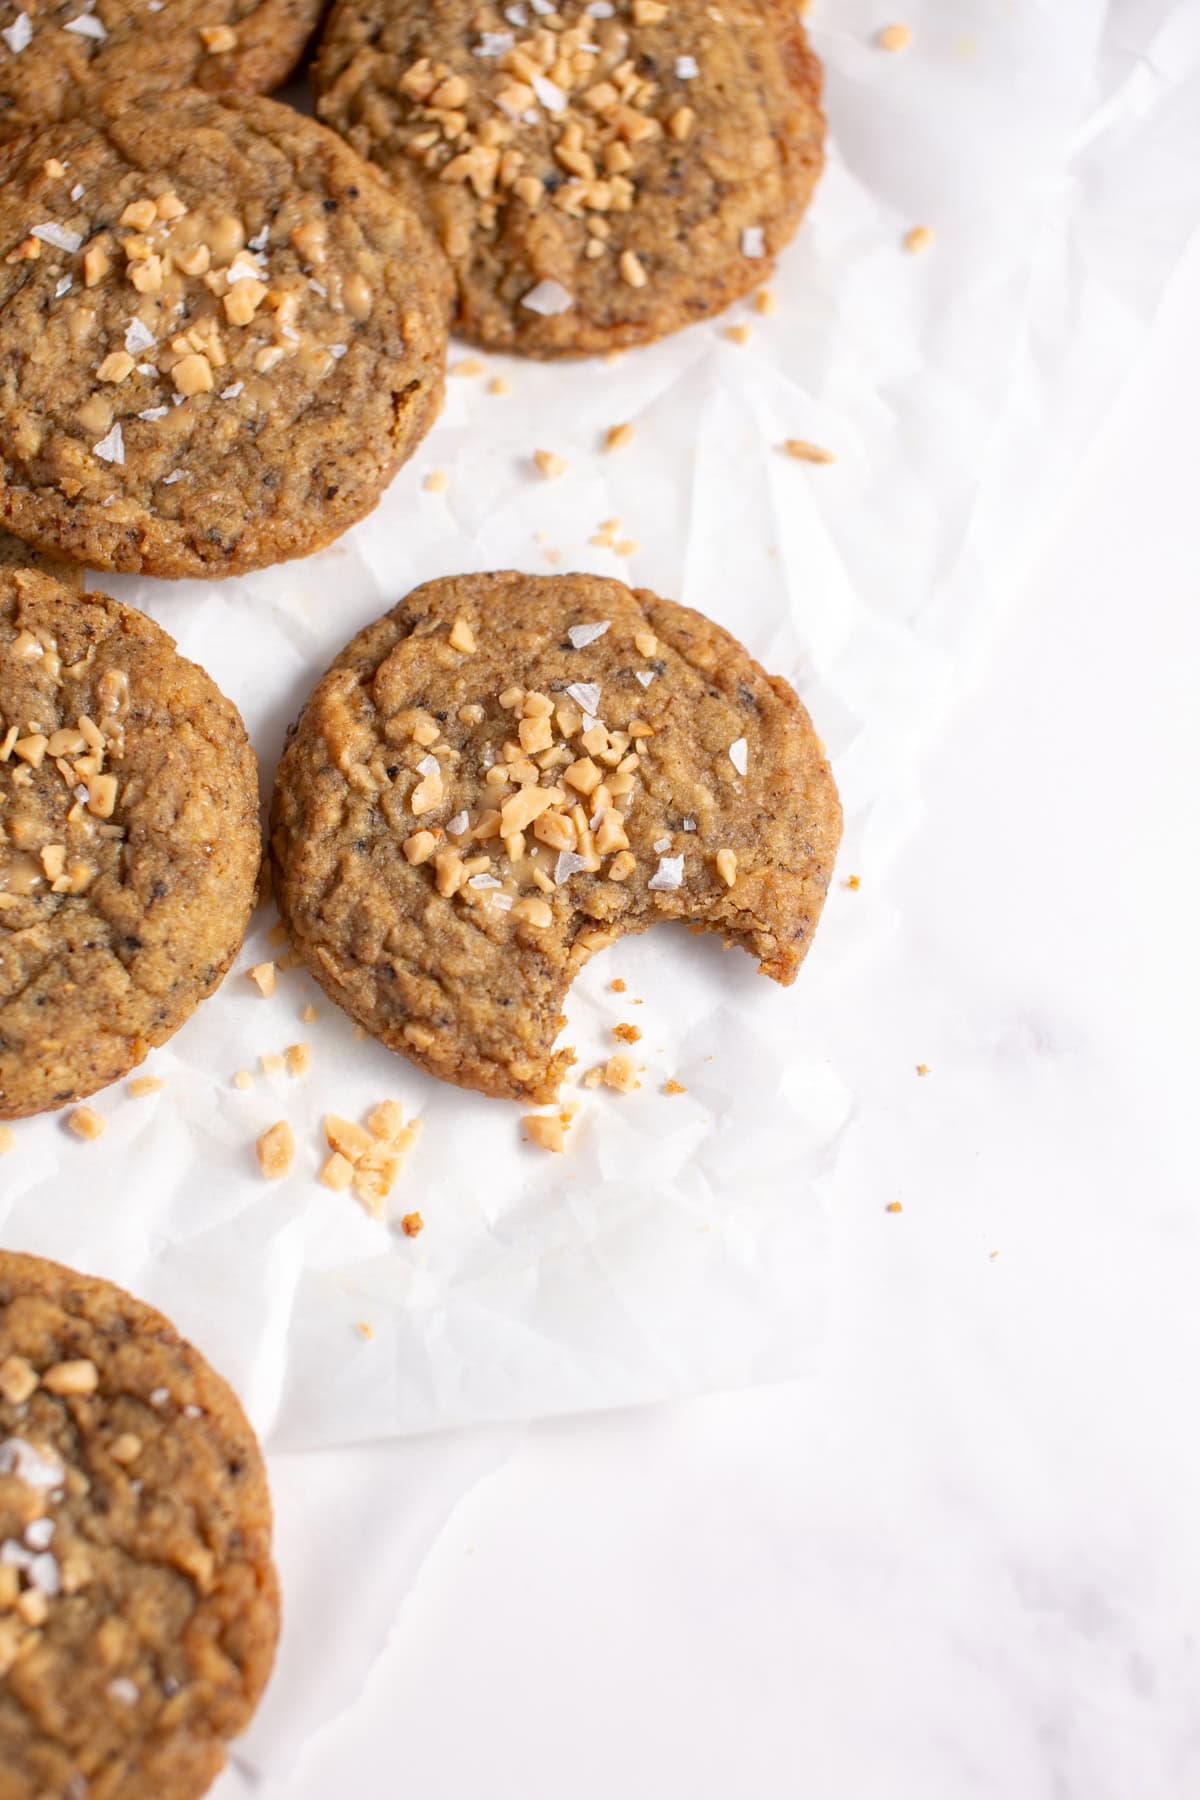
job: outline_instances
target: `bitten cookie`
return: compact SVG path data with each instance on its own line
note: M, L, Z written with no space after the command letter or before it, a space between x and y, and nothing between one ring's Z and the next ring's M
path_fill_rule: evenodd
M115 1286L38 1258L0 1251L0 1798L6 1800L190 1800L204 1793L225 1761L225 1742L245 1729L268 1678L278 1635L279 1598L271 1554L271 1505L259 1447L234 1393L165 1318Z
M824 160L820 73L791 0L564 0L556 9L524 0L508 5L447 0L337 0L324 33L316 69L320 115L389 172L401 192L420 205L453 266L458 286L458 330L486 346L540 356L597 352L646 342L721 310L766 277L807 207Z
M320 0L97 0L19 0L5 0L0 9L0 135L93 109L118 82L145 91L171 91L190 85L212 92L264 93L281 84L289 75L320 15Z
M682 920L745 947L775 981L791 983L812 939L830 878L842 820L833 779L806 712L787 683L767 675L729 634L694 612L609 579L505 573L451 578L423 585L353 641L318 685L296 727L277 774L271 823L276 895L296 951L328 993L372 1034L442 1078L489 1093L540 1102L552 1100L572 1055L553 1048L570 979L591 953L661 920Z
M42 573L0 570L0 1120L51 1109L117 1080L175 1031L219 981L241 944L254 898L261 853L256 765L241 719L204 671L178 654L171 639L145 616L100 594L75 595Z
M126 104L110 95L108 117L62 123L0 147L0 523L39 548L91 566L168 577L225 577L318 549L367 512L435 418L442 395L449 285L444 263L414 215L334 133L267 99L216 99L192 92Z

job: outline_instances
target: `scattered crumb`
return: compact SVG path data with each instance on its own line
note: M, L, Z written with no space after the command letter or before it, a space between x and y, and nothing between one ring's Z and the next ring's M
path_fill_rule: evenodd
M402 1168L405 1157L416 1140L420 1127L418 1120L405 1127L402 1108L394 1101L383 1101L368 1115L368 1127L328 1114L324 1120L326 1138L332 1152L321 1173L322 1183L339 1191L353 1186L355 1195L372 1218L383 1219L385 1203Z
M562 555L561 551L556 548L549 548L544 551L545 561L551 566L558 566L561 562Z
M284 1056L280 1053L266 1053L260 1056L260 1065L264 1073L271 1075L281 1073L285 1066Z
M301 1042L288 1047L285 1053L285 1061L288 1074L293 1077L298 1077L307 1073L311 1067L312 1053L311 1045L307 1042Z
M447 492L449 485L449 476L444 470L434 470L427 475L423 484L424 490L432 494L441 494Z
M479 377L486 372L484 363L476 357L470 357L450 366L447 371L449 375L469 378Z
M604 1069L602 1064L591 1069L582 1077L581 1084L585 1089L594 1090L602 1084Z
M510 382L504 377L496 376L489 381L487 391L489 395L498 397L510 395L512 391Z
M249 1070L241 1069L234 1074L233 1085L243 1091L248 1089L252 1086L253 1076Z
M631 1044L638 1042L642 1036L642 1032L636 1025L625 1023L620 1023L613 1027L613 1036L626 1043Z
M858 891L861 886L861 878L856 874L852 874L847 879L845 885L850 891Z
M93 1141L101 1137L106 1129L106 1120L92 1108L87 1106L78 1106L68 1116L66 1122L68 1129L74 1134L84 1140Z
M560 1153L564 1150L566 1127L559 1115L549 1115L532 1114L524 1116L522 1121L528 1140L539 1147L552 1152Z
M356 1327L361 1336L365 1339L370 1340L375 1337L375 1332L373 1327L366 1321L359 1321Z
M276 966L274 962L266 961L250 969L247 973L248 978L258 987L263 998L272 997L276 990Z
M901 1202L897 1200L888 1204L886 1208L887 1213L896 1214L902 1213L903 1209Z
M419 1235L424 1228L424 1221L420 1212L411 1212L403 1216L401 1223L404 1234L410 1238L414 1238Z
M561 477L567 471L568 465L565 459L553 452L539 449L534 452L533 461L540 472L546 479L555 479Z
M9 1126L0 1124L0 1156L9 1153L15 1146L15 1134Z
M989 1253L989 1260L996 1260L1000 1253L998 1250L994 1250Z
M147 1097L163 1090L165 1086L165 1082L159 1078L148 1076L142 1076L132 1080L129 1085L129 1091L132 1097L139 1098Z
M908 232L903 240L906 251L913 254L919 254L929 249L934 241L934 233L930 227L922 225L915 227Z
M920 1078L928 1075L930 1071L929 1066L923 1063L919 1063L916 1067L916 1072Z
M752 327L747 324L736 324L725 329L723 335L730 341L740 346L744 346L750 341L752 334Z
M888 25L879 31L876 41L879 47L887 52L898 53L908 49L912 41L912 32L908 26L899 23Z
M815 464L831 464L836 460L833 453L808 441L799 439L787 439L781 447L786 455L793 459Z
M335 1151L327 1160L320 1173L320 1179L323 1184L336 1191L343 1191L349 1187L353 1179L353 1164L339 1152Z
M394 1139L401 1131L404 1121L403 1108L395 1101L390 1099L381 1102L373 1108L367 1118L367 1128L373 1137L386 1141Z
M613 451L625 447L633 441L635 434L635 427L630 423L622 423L609 428L606 433L604 443L605 451Z
M640 1088L641 1084L637 1079L635 1066L631 1058L618 1054L609 1059L602 1069L601 1078L603 1085L621 1093L628 1093Z
M673 1096L688 1093L688 1088L671 1077L666 1082L662 1090L664 1094Z
M301 1015L302 1022L308 1024L315 1022L318 1017L318 1009L314 1004L308 1003L303 1009Z
M610 991L617 993L623 993L627 991L627 984L624 979L619 977L613 979L610 985Z
M624 540L614 545L615 553L619 558L630 558L640 553L641 544L635 540Z
M285 1176L291 1167L295 1153L295 1137L288 1121L279 1121L264 1132L257 1140L256 1151L260 1168L265 1178L271 1180L279 1179Z

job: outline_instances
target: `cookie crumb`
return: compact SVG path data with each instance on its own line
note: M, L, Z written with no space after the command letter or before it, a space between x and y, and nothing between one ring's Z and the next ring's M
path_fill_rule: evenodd
M687 1087L673 1078L669 1078L665 1083L662 1090L664 1094L672 1096L686 1094L688 1091Z
M566 1128L561 1118L557 1115L530 1114L525 1116L522 1121L528 1138L532 1143L548 1151L559 1153L564 1151Z
M232 1079L235 1087L243 1091L247 1090L252 1086L253 1076L249 1070L243 1069L237 1071Z
M902 1213L903 1209L901 1202L895 1200L887 1205L885 1210L889 1213L894 1214Z
M533 461L540 472L546 479L557 479L566 473L568 465L565 459L553 452L539 449L534 452Z
M272 961L267 961L251 968L247 973L247 977L257 986L262 997L269 998L273 996L276 990L276 964Z
M427 475L423 483L424 490L432 494L444 494L449 488L449 476L444 470L434 470Z
M604 447L606 451L614 451L625 447L633 441L635 434L635 427L630 423L622 423L609 428L605 434Z
M260 1067L265 1074L272 1075L282 1073L285 1066L285 1060L282 1054L277 1052L263 1053L260 1057Z
M930 1071L929 1066L923 1063L919 1063L916 1067L916 1072L919 1077L923 1077L928 1075Z
M640 552L641 546L638 540L630 540L619 541L614 547L615 553L619 558L626 559L633 557Z
M613 979L610 984L610 990L617 993L623 993L627 991L627 984L624 979L619 977Z
M89 1106L79 1106L69 1114L66 1122L69 1130L75 1135L87 1141L93 1141L101 1137L106 1129L106 1120Z
M301 1042L290 1046L285 1050L285 1061L288 1074L294 1078L308 1073L312 1062L312 1050L309 1042Z
M356 1328L360 1335L367 1340L373 1340L375 1336L374 1328L367 1321L358 1321Z
M744 347L752 338L752 327L747 324L736 324L725 329L723 335L730 341L739 346Z
M286 1176L291 1167L295 1153L295 1137L288 1121L279 1121L262 1134L257 1140L256 1149L260 1169L266 1179L275 1180Z
M778 312L778 303L774 294L770 289L763 288L756 293L753 304L756 312L761 316L772 316Z
M896 22L881 29L876 40L878 47L890 53L899 53L910 47L912 40L912 33L910 27Z
M930 227L922 225L915 227L908 232L904 239L904 247L910 254L919 254L929 249L934 241L934 233Z
M512 391L511 383L503 376L495 376L489 382L487 388L488 395L499 397L510 395Z
M603 1085L621 1093L628 1093L640 1088L641 1084L637 1079L635 1066L631 1058L623 1055L615 1055L603 1065L601 1080Z
M621 1041L630 1044L640 1041L642 1036L641 1030L635 1025L627 1023L619 1023L612 1028L612 1035Z
M165 1082L159 1078L148 1076L134 1078L129 1085L129 1092L133 1098L144 1098L159 1092L165 1088Z
M470 357L462 360L448 368L447 373L452 376L471 378L479 377L486 372L484 363L476 357Z
M847 879L845 885L848 890L853 891L858 891L861 886L861 878L856 874L852 874Z
M354 1170L351 1161L339 1151L334 1151L322 1167L319 1179L326 1186L336 1191L344 1191L352 1184Z
M424 1228L424 1221L420 1212L412 1212L404 1215L401 1220L402 1230L407 1237L414 1238L419 1235Z
M836 459L832 452L808 441L799 439L787 439L782 446L784 453L790 458L814 464L833 464Z

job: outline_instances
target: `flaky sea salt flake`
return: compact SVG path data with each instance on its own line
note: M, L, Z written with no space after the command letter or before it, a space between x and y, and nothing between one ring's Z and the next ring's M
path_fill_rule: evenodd
M556 885L560 885L571 878L574 874L586 869L586 859L573 852L565 850L559 853L555 867L554 878Z
M541 75L533 75L531 84L537 100L548 112L559 113L566 109L567 101L565 93L556 83Z
M664 836L654 842L652 848L656 854L661 855L665 852L671 850L672 840L669 836Z
M108 34L101 20L92 14L84 13L64 24L63 29L97 41L104 41Z
M684 860L682 854L674 857L660 856L658 868L647 884L649 889L655 891L674 891L682 886Z
M522 297L521 304L524 308L542 316L554 316L570 310L574 304L573 297L559 281L547 279L540 282Z
M568 695L586 714L594 716L599 713L601 690L597 684L580 682L569 685L565 690Z
M11 1437L0 1443L0 1475L13 1475L27 1486L37 1490L48 1490L57 1487L64 1478L64 1468L57 1459L38 1450L21 1438Z
M143 322L135 317L129 322L124 335L125 351L135 356L155 346L156 339Z
M676 77L681 80L693 80L700 74L699 66L694 57L687 55L683 55L676 58L674 67Z
M448 835L453 836L461 835L466 832L469 826L469 814L464 810L455 815L447 824L445 828Z
M220 391L219 397L222 399L234 399L238 397L244 389L244 382L239 380L230 384L225 388Z
M585 623L568 628L568 638L573 648L578 649L585 648L600 638L610 629L611 621Z
M503 56L514 47L514 38L511 32L492 32L484 30L481 35L480 43L475 46L472 53L477 57L487 59Z
M137 416L141 419L148 422L155 422L162 418L167 416L169 409L165 406L157 406L140 411Z
M765 254L765 239L763 227L747 227L741 233L741 250L744 257L755 260L763 258Z
M648 689L656 678L656 671L652 670L640 670L635 672L635 677L643 689Z
M73 284L73 278L69 275L61 278L56 285L55 290L55 298L62 298L71 288Z
M111 464L124 465L125 457L122 429L118 421L100 441L93 446L93 454L102 460Z
M748 757L748 749L747 740L743 737L735 741L729 748L728 752L730 761L737 772L743 776L747 773Z
M73 254L79 250L83 241L82 236L55 222L47 222L31 227L31 235L45 243L68 254Z
M485 872L481 872L469 878L468 886L476 890L497 890L501 888L502 884L498 878Z
M13 24L0 30L0 35L13 55L17 55L27 48L32 39L33 31L32 24L28 14L19 11Z

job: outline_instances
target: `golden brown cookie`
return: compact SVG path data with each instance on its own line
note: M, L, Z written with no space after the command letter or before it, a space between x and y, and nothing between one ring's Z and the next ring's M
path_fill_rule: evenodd
M0 14L0 135L94 109L118 82L133 90L165 92L191 85L209 92L264 93L286 81L320 15L320 0L60 0L2 0Z
M40 552L0 529L0 569L35 569L52 576L66 586L81 592L85 572L81 566L69 564Z
M458 330L486 346L540 356L597 352L646 342L721 310L766 277L807 207L824 159L820 69L790 0L563 0L557 8L531 0L337 0L324 33L316 69L320 116L381 165L424 212L452 263L458 283Z
M745 947L775 981L791 983L817 926L839 838L841 813L832 777L805 710L786 682L766 675L734 638L690 609L596 576L504 573L450 578L423 585L353 641L314 690L277 771L271 828L276 897L296 950L328 993L371 1033L442 1078L500 1096L549 1102L573 1056L553 1048L570 979L592 952L662 920L683 920Z
M316 550L367 512L435 418L442 392L449 285L445 267L423 228L376 174L330 131L269 100L218 99L191 92L126 104L111 95L108 119L67 121L0 147L0 522L37 547L92 566L169 577L230 575Z
M278 1632L279 1600L271 1553L271 1512L265 1472L255 1436L230 1388L161 1315L115 1286L42 1259L0 1251L0 1800L190 1800L204 1793L225 1761L225 1742L245 1729L269 1676Z
M170 637L143 615L100 594L76 595L40 573L0 570L0 1120L52 1109L117 1080L174 1032L218 983L241 944L254 898L261 853L256 765L241 719L204 671L178 654Z

